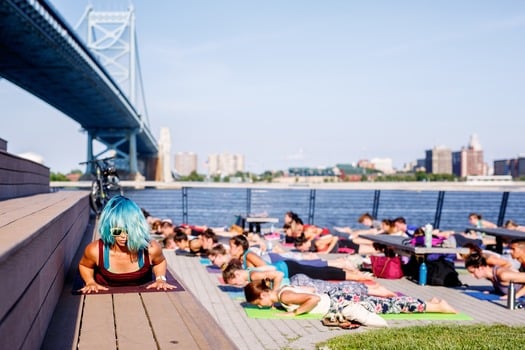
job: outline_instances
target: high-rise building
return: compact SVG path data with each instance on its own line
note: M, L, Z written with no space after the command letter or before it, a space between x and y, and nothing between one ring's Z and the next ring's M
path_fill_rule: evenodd
M464 147L459 151L452 153L452 166L454 175L459 177L487 175L487 168L483 158L483 151L476 134L473 134L470 139L469 144L466 148Z
M244 156L239 154L220 153L222 154L212 154L208 156L208 173L210 176L214 176L218 175L223 176L229 176L233 175L238 172L244 172Z
M494 161L494 175L510 175L514 178L519 178L525 176L525 155L519 155L518 158L510 159L498 160Z
M198 160L197 155L192 152L177 152L175 155L175 169L178 174L182 176L189 176L193 171L197 172Z
M391 158L374 158L370 160L370 163L373 164L374 168L381 171L385 174L390 174L394 173L393 167L393 163Z
M426 151L425 168L427 173L438 174L452 174L452 153L450 149L443 146L437 146L429 150Z
M169 182L173 180L171 172L171 161L170 157L171 149L171 142L170 129L166 127L162 127L160 131L160 136L158 146L159 149L158 154L158 159L156 176L156 180L159 181Z

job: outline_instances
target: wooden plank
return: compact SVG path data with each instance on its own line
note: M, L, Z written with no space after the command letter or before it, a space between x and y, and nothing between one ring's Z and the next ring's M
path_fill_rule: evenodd
M40 193L49 193L50 184L49 181L49 168L41 164L4 152L0 152L0 179L2 179L2 183L0 183L0 200L24 196L29 196Z
M95 219L91 218L76 252L70 264L65 284L61 295L48 326L45 338L41 346L41 350L69 349L77 349L77 344L79 340L80 327L82 318L82 311L84 298L78 295L73 295L72 292L74 281L78 273L78 263L84 251L86 245L92 241L93 233L95 226ZM65 246L71 246L69 242Z
M190 292L181 292L179 293L169 293L168 295L175 307L197 343L200 349L238 349L226 335L222 329L211 316L195 298Z
M25 341L31 331L40 331L41 335L39 339L43 339L47 327L47 323L44 329L38 329L39 324L34 322L40 317L47 318L47 322L51 318L53 309L49 310L49 315L41 314L42 305L45 304L47 295L51 292L51 297L55 297L52 290L57 276L56 266L60 266L60 256L56 253L43 267L40 272L31 282L27 288L23 293L5 313L0 324L0 338L3 344L7 348L16 348ZM56 304L56 300L49 300L53 308ZM64 277L60 274L59 278Z
M79 336L78 345L78 350L83 349L90 350L95 349L106 350L117 349L115 329L115 324L113 310L113 299L111 294L93 295L80 296L83 300L82 317L82 325Z
M119 349L134 350L153 349L158 348L145 310L139 293L129 293L125 294L113 294L115 318L115 324L117 344Z
M58 252L57 248L69 234L77 236L74 241L77 245L84 231L80 226L86 227L89 213L88 208L73 196L52 208L47 208L28 218L23 220L24 224L21 224L17 231L14 226L10 231L6 232L0 227L0 244L5 243L4 237L9 235L9 246L0 247L0 251L4 252L0 259L0 274L6 287L0 301L0 318L3 318L6 313L20 297L51 256ZM70 246L58 251L62 252L76 251L77 246ZM12 233L19 235L20 242L14 242L15 238ZM44 219L39 215L47 215ZM61 290L63 285L57 287ZM29 265L27 261L33 262Z
M52 319L49 323L44 341L41 346L41 350L72 349L76 349L79 336L84 296L72 295L72 283L67 283L63 290L58 304L54 311Z
M0 227L7 225L11 222L27 216L41 209L55 204L68 196L67 192L63 192L51 193L35 195L30 197L17 198L0 201Z
M158 344L161 349L171 348L178 349L196 349L198 346L190 330L184 322L183 317L179 314L179 310L173 304L167 293L143 293L141 295ZM177 292L173 294L173 298L178 298L179 294L187 292Z

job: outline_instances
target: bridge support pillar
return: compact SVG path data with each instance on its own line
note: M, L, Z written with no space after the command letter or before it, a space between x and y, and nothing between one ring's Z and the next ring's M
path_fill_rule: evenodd
M136 139L136 132L132 131L129 135L129 159L130 173L130 177L134 179L135 180L144 180L144 176L141 175L138 170L137 152Z
M89 161L93 159L93 135L89 132L86 134L88 135L87 142L87 156L86 160ZM86 174L92 174L94 171L93 163L87 163L86 166Z

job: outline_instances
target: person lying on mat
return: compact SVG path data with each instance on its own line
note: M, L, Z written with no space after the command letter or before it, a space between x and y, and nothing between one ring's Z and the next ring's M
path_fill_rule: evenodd
M356 256L351 256L328 260L321 259L315 254L309 254L295 253L290 255L286 253L284 254L268 253L266 258L262 259L268 264L273 264L278 261L287 260L294 260L301 264L310 266L325 267L330 266L352 270L356 270ZM223 245L217 245L208 250L208 257L212 263L214 265L220 268L225 267L232 257Z
M240 261L236 259L232 259L223 270L222 275L225 283L237 286L243 286L252 281L265 279L269 279L273 281L273 288L280 288L283 278L291 278L298 274L303 274L315 279L339 281L350 281L343 270L330 267L318 267L302 265L292 261L282 261L282 263L276 266L268 265L256 268L243 269ZM395 294L376 282L368 282L367 286L368 294L380 296L393 296ZM354 282L356 286L362 283Z
M487 265L491 267L496 266L507 268L513 268L513 260L504 258L500 254L487 250L483 250L477 245L473 243L469 242L462 246L469 249L469 254L459 254L464 261L469 256L476 253L481 256L485 258Z
M314 292L319 293L326 293L335 287L345 288L345 289L354 294L363 295L367 295L385 297L394 297L398 295L377 283L369 284L371 283L362 283L351 281L329 281L311 278L304 274L295 274L289 278L290 284L291 286L306 287L313 288Z
M108 287L125 286L137 286L152 282L147 287L148 289L155 288L159 290L168 290L177 288L166 282L166 270L167 264L160 245L157 241L150 238L149 227L140 208L131 200L123 196L115 196L107 204L101 213L97 228L100 239L90 243L85 249L84 254L79 263L79 272L85 284L79 291L83 293L90 293L108 289Z
M508 289L509 283L513 280L515 289L515 297L518 298L525 295L525 273L509 268L498 266L489 266L485 257L477 253L472 253L465 260L465 267L475 278L480 279L484 278L492 282L495 292L501 295L501 299L507 299Z
M314 269L307 274L314 278L319 278L311 275L313 273L318 274L318 273L328 275L324 278L318 277L322 279L345 280L353 280L357 281L372 280L372 277L356 269L352 266L347 266L343 268L339 268L330 266L326 267L307 266L297 261L285 259L284 260L276 262L272 264L276 269L284 272L291 269L286 266L294 266L299 265L300 270L301 269L309 268ZM246 269L256 267L260 267L268 265L261 257L249 249L249 244L246 238L242 234L231 238L229 242L230 244L230 254L232 258L239 259L242 263L242 268ZM317 269L322 269L319 271L315 270Z
M272 288L268 280L260 280L251 282L244 287L246 302L262 307L271 307L276 303L280 303L287 312L282 316L295 316L307 313L324 314L324 318L353 321L365 326L378 327L388 327L387 322L377 314L398 313L420 313L425 312L448 313L456 313L458 312L443 299L433 298L426 302L407 296L399 296L387 298L354 294L342 287L334 287L327 293L316 293L313 288L306 287L284 286L276 290Z

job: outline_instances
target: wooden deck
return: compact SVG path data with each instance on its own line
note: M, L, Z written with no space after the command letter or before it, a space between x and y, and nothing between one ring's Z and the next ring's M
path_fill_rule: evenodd
M59 304L52 318L42 349L126 349L237 349L236 345L231 341L223 330L184 284L174 271L170 269L175 278L182 283L186 291L87 295L73 295L72 290L79 260L86 244L92 240L94 223L92 223L80 248L77 253Z
M84 296L71 295L71 286L66 287L61 303L54 316L43 349L92 349L235 349L315 349L315 344L349 332L367 332L366 326L352 331L324 327L319 320L275 319L256 319L247 317L239 301L232 298L220 288L219 273L209 273L199 257L177 256L173 250L164 250L169 269L185 288L186 292L162 293L140 293ZM481 323L515 325L525 325L525 310L507 310L505 302L481 301L466 294L460 289L418 285L405 279L395 280L379 280L382 284L394 291L418 297L425 300L435 296L443 298L459 311L474 318L468 321L389 320L389 326L394 327L449 322L460 324L476 324ZM475 279L463 271L459 278L471 288L488 288L488 282Z
M315 344L341 334L367 331L366 326L350 331L330 328L322 326L319 320L275 319L256 319L247 317L238 300L234 300L219 288L218 274L209 273L201 263L199 258L174 255L173 251L165 250L170 268L177 272L187 286L210 313L216 322L221 325L226 333L240 349L315 349ZM506 308L506 303L502 301L492 302L477 299L464 293L464 289L459 289L431 286L420 286L404 278L399 280L387 280L379 279L380 283L392 290L426 300L435 296L446 299L451 305L461 312L471 316L474 320L464 321L395 320L388 320L390 327L402 327L412 325L423 325L433 323L454 322L460 324L477 324L481 323L515 325L525 325L525 310L510 310ZM460 269L460 279L472 288L482 288L487 289L489 285L486 281L477 280Z

